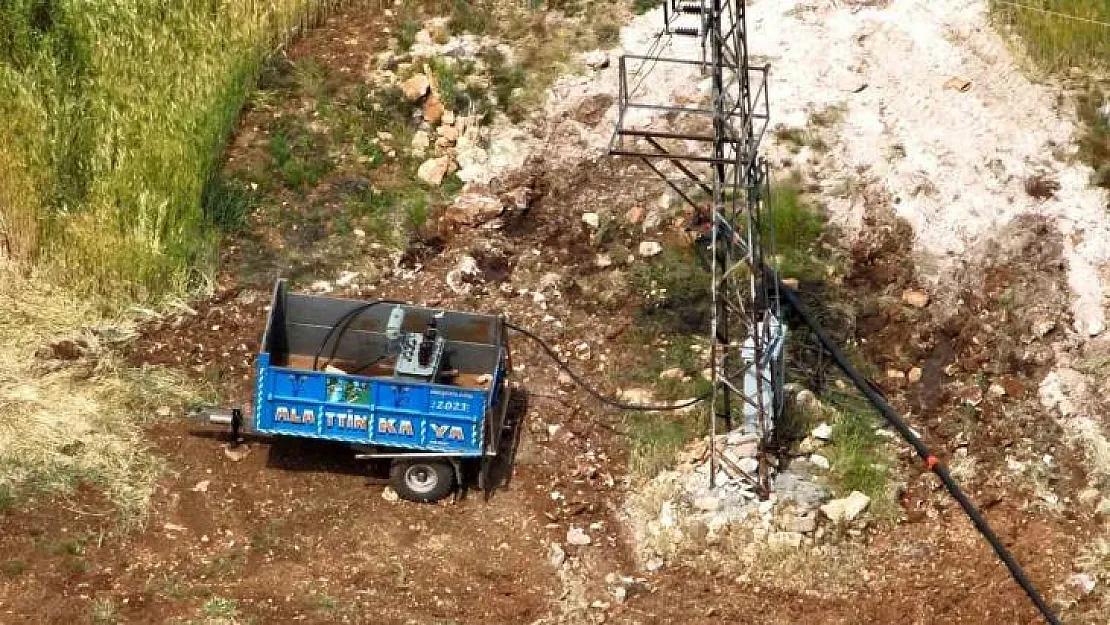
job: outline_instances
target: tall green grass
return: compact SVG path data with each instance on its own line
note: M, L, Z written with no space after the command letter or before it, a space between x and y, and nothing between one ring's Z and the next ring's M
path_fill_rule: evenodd
M336 0L8 0L0 4L0 254L37 268L52 281L110 302L147 301L194 286L214 263L218 224L202 209L204 197L241 106L258 75L263 58L279 43Z
M1097 22L1110 23L1110 3L1106 0L1016 0L1016 3L1032 8L1025 8L994 0L990 0L991 15L1000 23L1012 29L1021 39L1032 59L1045 69L1056 71L1077 67L1084 69L1110 69L1110 27L1042 12L1032 9L1042 9Z

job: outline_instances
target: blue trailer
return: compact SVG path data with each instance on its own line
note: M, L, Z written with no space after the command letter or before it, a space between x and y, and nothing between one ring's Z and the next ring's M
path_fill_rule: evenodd
M235 417L233 426L261 435L317 439L349 445L364 459L383 458L391 460L391 483L401 498L428 503L445 497L462 484L465 475L477 475L478 487L487 490L491 463L498 452L510 400L509 373L511 369L505 321L502 317L420 307L387 300L365 301L291 293L284 280L277 282L255 366L253 414L249 418Z

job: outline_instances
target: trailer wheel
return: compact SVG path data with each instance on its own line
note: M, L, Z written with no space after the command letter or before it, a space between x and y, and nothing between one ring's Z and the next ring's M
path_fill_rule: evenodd
M393 461L391 469L391 483L399 496L407 500L418 502L432 502L440 500L450 494L454 486L455 476L453 467L447 462L439 460L428 460L424 459L412 460L397 459Z

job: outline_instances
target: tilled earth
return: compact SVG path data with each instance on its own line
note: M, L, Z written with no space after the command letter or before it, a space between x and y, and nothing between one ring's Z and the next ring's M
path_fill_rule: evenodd
M111 599L124 622L476 623L1032 623L1038 620L1025 598L954 503L906 457L902 523L874 526L857 539L866 564L838 585L822 583L823 569L839 563L814 558L812 570L770 583L750 581L721 560L700 554L651 574L636 570L620 508L630 487L620 419L558 383L558 369L524 338L514 341L515 383L525 394L511 479L487 501L474 490L461 499L428 506L386 499L374 468L354 460L346 448L300 442L249 440L245 458L228 453L222 433L184 419L163 420L148 428L150 444L169 469L156 490L145 531L114 533L110 508L92 488L81 487L73 497L25 502L0 516L0 543L8 561L21 563L0 586L0 621L11 623L95 622L95 600ZM1058 433L1037 407L1035 388L1052 356L1038 351L1038 337L1014 346L998 337L1033 335L1034 316L1061 314L1060 271L1039 275L1033 270L1058 261L1059 247L1021 247L1001 254L983 274L971 272L960 315L908 309L897 300L902 289L914 286L908 259L909 242L876 206L876 222L854 251L847 294L878 303L861 314L853 334L869 338L862 351L885 370L925 363L921 384L879 379L894 402L907 411L945 460L967 448L983 466L971 479L970 492L1042 589L1059 599L1076 553L1095 521L1069 499L1062 507L1042 506L1028 483L1004 476L1006 454L1015 449L1053 450L1058 469L1051 478L1060 492L1073 493L1086 479L1074 452L1051 442ZM525 189L530 206L505 217L502 228L443 227L410 254L374 257L374 278L339 289L347 295L383 296L450 308L501 313L535 330L570 355L585 340L592 356L574 363L612 394L614 374L649 358L652 351L629 343L638 307L627 289L628 267L600 268L581 213L603 207L616 216L658 198L660 186L621 182L648 176L627 163L605 161L554 172L537 163L493 192ZM218 294L183 313L147 324L128 354L133 363L178 366L216 387L227 404L249 402L250 367L269 303L270 275L257 269L256 241L246 235L230 244ZM354 13L338 16L290 52L327 62L326 45L374 21ZM644 589L618 604L603 580L612 573L646 578ZM478 259L482 272L456 293L445 281L463 253ZM269 227L266 235L291 255L306 253L314 244L300 233ZM569 528L586 529L593 543L580 547L565 545ZM955 426L967 403L974 404L976 428ZM998 378L1006 394L991 394L978 377ZM635 229L619 226L617 235L635 249ZM564 543L567 562L552 559L551 542ZM254 215L259 230L271 214ZM296 218L297 204L280 210ZM1036 299L1046 288L1058 296Z

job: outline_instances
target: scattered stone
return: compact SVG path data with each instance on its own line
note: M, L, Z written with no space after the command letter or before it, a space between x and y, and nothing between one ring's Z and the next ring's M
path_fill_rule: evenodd
M446 109L441 120L443 125L440 129L441 134L448 129L455 131L455 137L457 140L458 132L454 127L456 119L456 115L454 111Z
M391 503L399 501L399 496L397 493L392 487L386 486L383 490L381 495L384 500Z
M1100 491L1095 488L1086 488L1079 491L1077 498L1079 503L1085 505L1094 503L1100 496Z
M600 217L598 213L592 212L587 212L582 214L582 221L587 225L592 228L597 229L600 223Z
M226 445L223 447L225 456L234 462L239 462L248 456L251 452L249 445L241 444L236 446Z
M988 393L993 396L997 397L1001 397L1006 395L1006 391L1004 387L997 383L992 383L988 389Z
M202 493L207 492L210 485L210 480L202 480L195 485L191 490L194 492L198 492Z
M824 441L828 441L832 439L833 431L832 427L823 421L811 431L811 437Z
M1090 574L1084 573L1078 573L1069 578L1069 584L1079 589L1084 595L1089 594L1093 591L1096 585L1096 581Z
M831 464L827 457L817 454L813 454L809 456L808 461L813 465L823 470L828 470L831 468Z
M832 500L820 507L820 511L831 521L835 523L842 523L854 521L869 505L871 499L866 495L858 491L853 491L848 497L839 499Z
M770 548L774 550L783 550L796 549L800 547L802 542L803 537L801 533L781 531L771 533L768 537L767 541Z
M341 287L346 287L350 285L359 275L359 273L354 271L343 271L337 279L336 284Z
M366 237L366 232L363 230L359 228L355 228L352 232L356 237L361 239Z
M1052 331L1056 326L1056 320L1049 318L1044 318L1033 322L1031 329L1036 338L1042 338Z
M585 531L578 527L572 527L567 534L566 542L571 545L578 546L587 546L592 543L592 539Z
M917 367L913 367L907 372L906 376L909 382L916 383L920 381L922 377L923 373L921 368Z
M502 203L499 199L476 193L463 193L458 196L446 213L446 217L451 221L463 225L478 225L489 221L501 215L504 209Z
M959 92L965 92L971 89L972 83L971 81L965 78L957 77L951 77L944 82L943 87L948 90L953 90Z
M172 413L170 408L167 406L160 406L156 411L156 416L163 418L169 417Z
M886 374L887 378L894 380L906 379L906 373L898 369L887 369Z
M416 101L428 94L431 86L430 81L426 75L422 74L417 74L402 82L401 88L404 95L409 101Z
M913 290L905 290L902 294L902 301L909 305L919 309L925 308L928 304L930 300L929 295L923 291Z
M454 269L450 270L445 277L445 281L448 287L456 294L464 294L469 292L471 288L471 283L477 280L481 276L481 271L477 263L476 259L468 255L463 255Z
M590 344L584 341L576 344L574 349L576 358L583 361L590 360L591 356L591 349Z
M454 126L446 125L441 125L437 131L440 139L448 144L453 145L457 142L459 136L459 132Z
M639 405L651 405L654 401L654 397L650 390L635 388L620 390L619 397L622 402Z
M628 589L624 586L618 586L612 589L612 593L614 598L617 603L623 603L627 598L628 593Z
M760 438L758 434L746 432L739 429L737 429L727 435L726 442L730 447L735 446L739 446L754 442L757 444Z
M584 53L583 60L587 67L591 69L598 70L609 67L610 63L610 59L607 52L599 50Z
M558 383L560 387L565 389L574 387L575 383L572 377L564 371L560 371L558 378Z
M561 544L557 542L552 542L549 546L549 561L553 567L558 568L562 566L566 559L566 553Z
M611 258L608 254L598 253L595 258L595 265L599 268L606 268L612 266L613 262Z
M163 527L166 531L175 532L182 532L188 529L184 526L166 522L168 523L164 523Z
M645 569L649 572L656 572L660 570L665 566L665 561L661 558L655 557L647 560L645 564Z
M816 412L820 407L820 403L815 394L810 389L803 389L798 391L795 397L795 402L797 406L808 412Z
M685 375L682 369L677 367L673 368L669 368L663 371L659 375L660 379L681 380Z
M799 288L800 284L799 280L795 278L782 278L782 283L791 289L797 290Z
M808 455L813 453L825 445L825 441L810 436L806 436L798 445L797 450L799 454Z
M790 515L781 520L780 525L781 529L786 532L805 534L811 533L815 531L817 526L817 521L816 514L812 512L798 515Z
M715 497L707 496L705 497L700 497L694 500L693 504L695 508L703 511L710 512L720 509L720 500Z
M660 243L653 241L644 241L639 244L638 251L640 256L646 258L655 256L659 254L663 251L662 245Z
M1100 501L1096 510L1096 514L1103 517L1110 517L1110 498L1104 496Z
M426 100L423 106L423 117L425 121L431 124L436 124L441 120L445 111L445 106L437 96L433 95Z
M658 518L659 526L668 528L676 526L677 519L673 502L668 500L663 503L660 510L660 514Z
M419 130L414 133L410 146L413 150L422 152L430 146L430 138L428 133L423 130Z
M739 468L746 473L753 476L757 474L759 469L759 461L753 457L746 457L741 459L738 463Z
M430 186L439 186L443 180L451 166L452 162L449 156L436 157L426 161L418 167L417 176L421 181Z
M634 206L628 210L625 215L625 219L632 224L638 224L643 220L645 211L643 207L638 206Z

